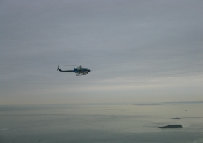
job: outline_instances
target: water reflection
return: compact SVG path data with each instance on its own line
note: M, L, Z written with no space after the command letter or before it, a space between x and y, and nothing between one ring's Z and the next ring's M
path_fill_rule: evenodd
M203 106L201 103L195 104L171 104L140 104L118 105L48 105L0 106L0 143L6 143L11 142L20 143L27 142L31 143L38 142L46 142L51 143L58 142L62 143L73 142L83 143L86 142L90 143L101 142L109 143L116 142L141 142L139 143L152 142L160 143L167 142L202 142L203 136L203 116L201 110ZM183 124L183 129L170 129L165 130L157 128L157 127L169 124Z

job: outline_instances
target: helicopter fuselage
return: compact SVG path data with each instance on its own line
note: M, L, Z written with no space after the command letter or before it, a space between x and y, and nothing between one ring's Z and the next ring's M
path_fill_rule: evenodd
M91 70L87 68L82 68L82 66L80 66L76 68L75 68L72 70L61 70L59 67L59 65L57 70L60 72L72 72L76 73L76 76L83 75L84 75L88 74Z

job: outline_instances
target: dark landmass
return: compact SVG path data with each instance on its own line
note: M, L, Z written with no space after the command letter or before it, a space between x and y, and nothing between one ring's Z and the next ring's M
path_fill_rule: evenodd
M174 117L176 118L170 118L173 119L182 119L178 117Z
M132 105L143 106L150 106L157 105L161 105L161 103L136 103L138 104L134 104Z
M158 127L161 128L183 128L183 126L181 125L165 125L167 126Z

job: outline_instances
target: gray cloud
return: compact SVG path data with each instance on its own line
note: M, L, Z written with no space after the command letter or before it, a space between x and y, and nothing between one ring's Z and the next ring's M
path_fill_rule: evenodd
M9 1L1 1L0 8L0 47L1 51L0 56L1 73L0 84L2 103L5 96L10 96L5 101L9 103L10 99L19 95L24 95L30 97L29 93L36 94L48 100L49 96L43 94L50 94L49 89L53 94L68 95L76 95L91 94L100 95L96 89L107 89L105 85L112 90L103 94L114 96L116 101L116 95L120 93L115 90L119 87L123 94L133 95L137 98L136 88L131 92L126 92L129 79L133 79L133 87L147 85L142 93L148 95L151 90L147 88L149 84L165 84L168 77L175 77L168 86L168 91L174 90L174 94L178 95L180 91L171 87L171 84L177 84L196 85L200 90L197 80L202 77L203 66L203 55L202 42L203 32L202 28L203 22L202 15L202 1L187 1L183 0L175 1L125 1L121 0L115 1L106 1L94 0L81 1L66 0L54 1L56 0L30 1L21 0L17 1L11 0ZM72 64L80 64L89 67L94 71L89 76L76 78L73 74L64 74L56 72L56 66L59 64L63 65ZM194 82L186 81L192 77L196 79ZM160 79L153 83L154 79ZM185 80L180 80L183 76ZM71 89L79 89L76 91Z

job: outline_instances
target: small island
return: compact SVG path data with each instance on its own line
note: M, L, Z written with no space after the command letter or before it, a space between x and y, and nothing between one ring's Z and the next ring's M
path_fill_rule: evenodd
M170 118L173 119L182 119L178 117L174 117L176 118Z
M161 128L183 128L183 126L181 125L165 125L167 126L158 127Z

